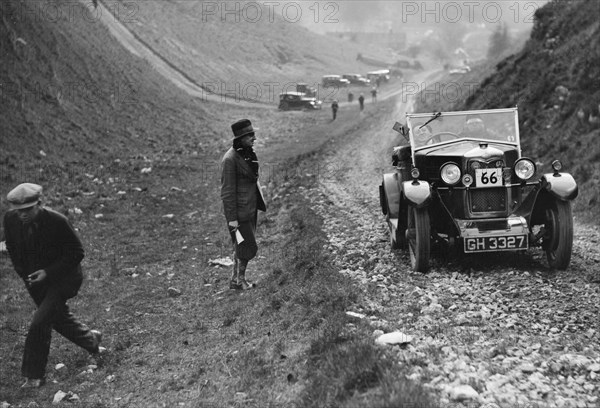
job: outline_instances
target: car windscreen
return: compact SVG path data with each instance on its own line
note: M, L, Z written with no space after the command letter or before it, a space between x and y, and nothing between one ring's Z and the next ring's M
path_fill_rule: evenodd
M407 124L410 130L410 142L415 150L435 144L446 143L450 141L464 139L482 141L500 142L519 146L518 118L516 109L500 109L498 110L451 112L436 114L413 114L407 115Z

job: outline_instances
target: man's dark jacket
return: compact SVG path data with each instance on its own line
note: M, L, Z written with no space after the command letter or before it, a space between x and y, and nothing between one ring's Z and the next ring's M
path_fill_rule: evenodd
M65 216L48 208L42 207L34 222L36 224L32 237L27 238L27 226L19 219L16 211L8 211L4 217L4 226L6 242L6 246L16 272L25 280L29 274L41 269L45 270L47 275L46 279L35 287L55 285L59 288L60 293L67 298L75 296L80 288L83 278L80 264L84 256L84 251L81 241Z

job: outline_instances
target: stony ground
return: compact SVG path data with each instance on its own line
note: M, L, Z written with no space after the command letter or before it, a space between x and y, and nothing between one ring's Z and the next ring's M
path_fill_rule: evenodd
M536 249L523 254L469 256L462 259L447 259L434 253L432 270L427 275L410 272L410 262L406 251L395 252L389 249L387 229L379 207L377 186L389 160L389 147L394 143L393 134L386 127L357 129L355 138L332 147L320 157L320 167L335 170L321 176L305 193L325 221L323 227L327 233L334 263L342 275L366 288L368 283L376 283L378 290L353 311L361 318L372 319L373 337L396 330L413 337L409 345L389 350L399 361L412 365L409 377L426 384L439 394L440 402L491 403L485 407L539 406L544 407L598 407L600 391L600 329L599 324L600 274L600 229L576 223L573 259L568 271L556 273L547 269L544 256ZM391 125L405 107L400 103L385 120Z

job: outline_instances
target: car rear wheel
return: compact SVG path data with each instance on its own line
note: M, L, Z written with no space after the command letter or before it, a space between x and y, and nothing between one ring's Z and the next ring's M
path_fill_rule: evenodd
M418 272L427 272L429 269L430 247L431 243L430 236L430 220L427 208L419 208L409 207L406 233L412 269Z
M571 256L573 240L573 220L570 202L556 200L545 212L545 232L542 246L546 253L549 266L553 269L566 270L569 264Z
M289 110L289 104L286 102L282 102L279 107L280 110Z

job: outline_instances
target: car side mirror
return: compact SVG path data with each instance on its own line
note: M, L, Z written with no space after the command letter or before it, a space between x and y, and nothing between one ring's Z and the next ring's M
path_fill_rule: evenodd
M409 140L409 136L408 138L409 133L409 129L403 125L399 122L395 122L395 123L392 129L397 132L401 134L408 142Z

